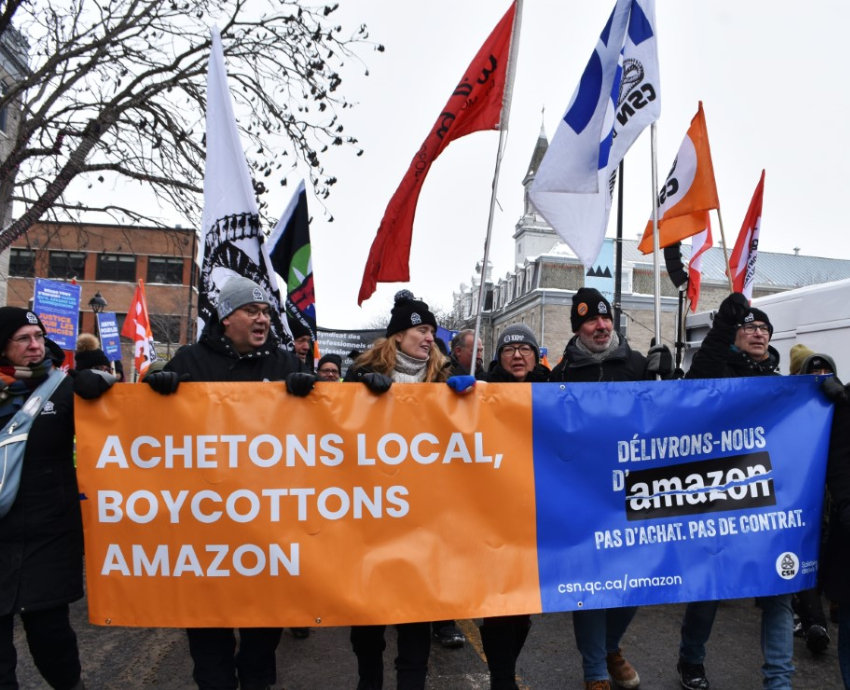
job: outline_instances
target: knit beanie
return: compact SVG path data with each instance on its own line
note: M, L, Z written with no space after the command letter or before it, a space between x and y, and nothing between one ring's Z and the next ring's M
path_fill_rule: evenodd
M100 347L97 338L91 334L81 334L77 341L75 355L75 369L78 371L88 370L100 366L110 367L110 363L106 355Z
M574 333L578 331L582 324L586 321L597 317L601 315L613 320L613 311L609 302L599 291L593 288L581 287L572 298L571 318L571 326Z
M801 342L791 347L790 352L789 370L791 375L796 375L801 373L802 366L805 360L815 353Z
M329 363L335 364L340 371L342 371L342 359L340 355L334 354L327 354L320 358L318 363L317 370L321 369L324 364Z
M310 336L312 339L312 334L309 328L299 319L287 316L287 323L294 340L304 336Z
M799 374L810 374L817 370L828 370L837 376L837 369L833 360L830 356L819 353L814 353L805 359L802 363Z
M755 307L750 307L748 314L743 319L743 325L756 321L760 321L766 324L769 330L769 337L772 337L773 333L773 327L766 313L763 311Z
M386 331L386 338L409 328L424 324L433 326L436 332L437 326L436 319L426 303L416 299L410 291L402 290L396 293L390 321Z
M219 294L217 310L219 320L222 320L238 309L248 304L258 303L272 306L264 290L256 283L247 278L240 276L233 276L224 285Z
M37 314L27 309L12 306L0 307L0 351L4 350L8 341L18 329L27 326L37 325L43 333L46 333L45 327L39 318Z
M539 362L540 353L538 343L534 334L528 326L522 323L509 325L500 335L497 341L496 354L497 359L500 355L501 351L505 346L527 344L533 347L535 353L535 357Z

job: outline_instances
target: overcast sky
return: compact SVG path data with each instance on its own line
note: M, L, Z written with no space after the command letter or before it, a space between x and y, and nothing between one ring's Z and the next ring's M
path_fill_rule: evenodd
M845 154L848 150L846 58L841 42L830 38L848 26L850 3L817 0L804 6L773 0L657 0L662 106L658 129L659 179L665 177L700 99L704 103L727 242L733 245L762 168L767 169L761 243L762 250L792 253L794 246L811 255L850 258L845 219ZM355 327L389 311L394 291L406 287L435 306L448 308L460 282L469 283L476 261L482 257L498 132L479 132L452 143L432 167L423 189L414 226L410 284L383 284L362 309L355 305L366 257L388 201L473 55L508 7L507 0L430 0L426 4L380 0L344 0L336 16L348 28L365 21L374 40L386 45L386 53L365 52L371 76L349 61L344 92L359 105L345 114L346 131L359 139L366 153L358 158L340 152L326 162L340 180L326 203L336 220L329 225L321 208L313 202L312 236L319 325L334 328ZM614 1L526 0L507 148L501 174L491 256L496 278L513 269L513 229L522 212L522 182L542 123L551 140ZM625 237L635 238L651 213L650 140L647 129L626 157ZM614 235L616 212L612 212L609 235Z

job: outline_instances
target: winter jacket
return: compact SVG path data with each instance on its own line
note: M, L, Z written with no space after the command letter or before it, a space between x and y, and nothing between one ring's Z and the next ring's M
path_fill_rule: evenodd
M562 359L552 370L549 380L555 382L605 382L654 380L656 376L647 370L647 360L643 355L631 349L626 339L621 337L619 346L604 360L597 360L577 346L578 336L574 336L567 344Z
M71 379L66 378L52 395L32 425L26 444L19 491L10 511L0 521L0 615L53 608L83 598L83 538L79 491L74 464L74 405ZM12 414L0 418L0 427L5 426Z
M304 365L294 353L279 348L275 339L271 334L263 346L245 355L240 355L234 348L217 318L213 317L209 324L205 329L198 343L180 350L165 366L165 370L188 375L191 382L239 382L282 381L289 373L307 371Z
M850 603L850 403L842 403L835 406L831 432L828 461L827 484L832 500L828 537L820 565L820 581L826 594L830 600L842 603Z

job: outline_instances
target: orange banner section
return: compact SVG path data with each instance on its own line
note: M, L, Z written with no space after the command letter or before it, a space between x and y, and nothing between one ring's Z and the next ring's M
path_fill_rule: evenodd
M162 397L145 386L118 385L96 402L76 400L78 473L83 502L90 621L95 624L164 627L239 627L377 624L540 612L532 455L531 386L523 384L479 385L471 395L457 396L442 384L395 385L387 395L375 396L362 386L321 383L303 400L286 394L282 383L184 383L174 396Z

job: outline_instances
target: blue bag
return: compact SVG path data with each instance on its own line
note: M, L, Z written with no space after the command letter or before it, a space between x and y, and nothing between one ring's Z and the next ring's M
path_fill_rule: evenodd
M65 376L62 370L54 368L45 381L30 396L21 409L12 418L0 432L0 520L8 513L15 501L20 484L21 473L27 438L32 424Z

